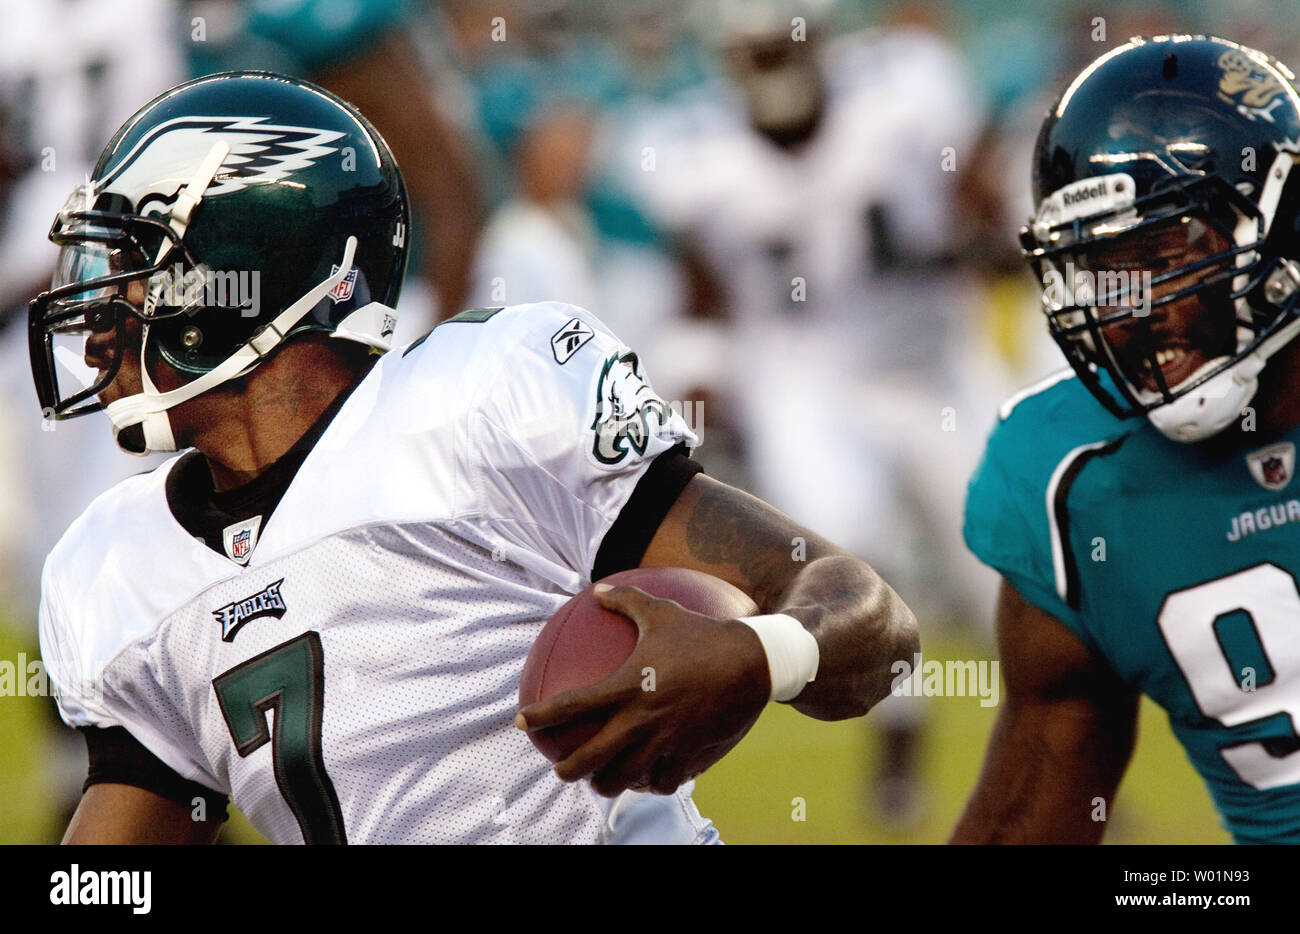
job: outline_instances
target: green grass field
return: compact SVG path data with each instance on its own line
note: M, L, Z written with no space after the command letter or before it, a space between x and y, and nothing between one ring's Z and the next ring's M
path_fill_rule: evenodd
M947 838L977 775L996 710L979 706L977 698L935 698L930 700L931 730L924 741L922 790L927 806L923 819L906 833L893 832L874 821L866 804L866 783L876 752L871 720L827 724L805 718L786 706L772 705L746 739L730 755L699 780L696 799L702 812L713 820L728 843L939 843ZM1170 731L1162 711L1144 701L1139 742L1133 765L1109 814L1109 843L1227 843L1205 790ZM53 842L61 832L55 799L49 792L54 751L42 698L0 697L0 843ZM981 650L958 639L927 638L927 658L979 658ZM35 659L37 649L0 628L0 659L15 659L20 650ZM227 842L256 843L261 837L237 815L223 834ZM803 799L805 821L792 820L795 797Z

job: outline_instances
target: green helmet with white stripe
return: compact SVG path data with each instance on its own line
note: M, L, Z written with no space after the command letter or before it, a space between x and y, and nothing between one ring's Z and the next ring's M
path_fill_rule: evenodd
M116 327L117 342L108 365L97 373L79 367L81 351L63 343L118 326L130 315L142 321L141 360L155 355L191 380L168 393L159 392L143 366L144 392L110 402L106 409L124 447L122 428L142 424L145 450L174 450L167 409L250 371L293 336L318 331L387 351L396 321L396 304L408 256L409 208L402 176L385 141L351 105L307 82L267 72L234 72L201 77L168 91L141 109L118 130L102 154L89 180L74 191L54 221L49 238L61 247L51 288L30 303L29 332L32 365L39 401L47 418L66 418L106 408L95 398L116 376L123 354L125 328ZM128 285L143 283L129 301Z

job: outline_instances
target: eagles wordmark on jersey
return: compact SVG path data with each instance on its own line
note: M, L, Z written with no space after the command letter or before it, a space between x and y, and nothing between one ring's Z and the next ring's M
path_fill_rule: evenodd
M419 343L384 356L338 411L299 468L243 562L186 533L168 508L168 478L188 455L182 455L101 495L53 550L44 573L40 636L65 720L74 726L123 727L181 776L226 795L274 842L708 842L716 835L692 804L689 785L666 797L628 793L611 802L584 783L565 784L513 723L522 663L545 620L588 581L605 534L654 459L695 436L650 390L630 353L592 314L550 302L462 316L439 326Z

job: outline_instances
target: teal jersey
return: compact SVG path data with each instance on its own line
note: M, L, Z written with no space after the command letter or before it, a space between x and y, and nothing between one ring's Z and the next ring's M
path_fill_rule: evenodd
M1279 439L1226 451L1169 441L1144 419L1118 420L1107 413L1072 374L1058 374L1006 403L968 492L964 532L968 546L1035 605L1056 617L1124 680L1163 706L1191 761L1206 782L1227 828L1238 842L1300 842L1300 492L1293 473L1300 428Z

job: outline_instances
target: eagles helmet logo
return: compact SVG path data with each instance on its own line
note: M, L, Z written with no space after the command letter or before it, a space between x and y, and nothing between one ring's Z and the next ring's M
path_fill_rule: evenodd
M179 182L170 191L157 188L159 179L185 179L219 139L226 141L231 149L203 197L213 197L240 191L254 184L282 181L338 150L325 144L343 137L343 133L306 127L267 124L264 117L187 116L168 120L149 132L100 184L100 189L120 193L130 199L143 214L154 200L160 205L170 204L179 189Z
M644 453L651 438L669 424L671 410L641 376L639 360L634 352L630 350L608 356L597 378L595 396L596 414L591 426L595 436L591 452L596 464L603 466L612 466L621 463L633 450L639 455Z

